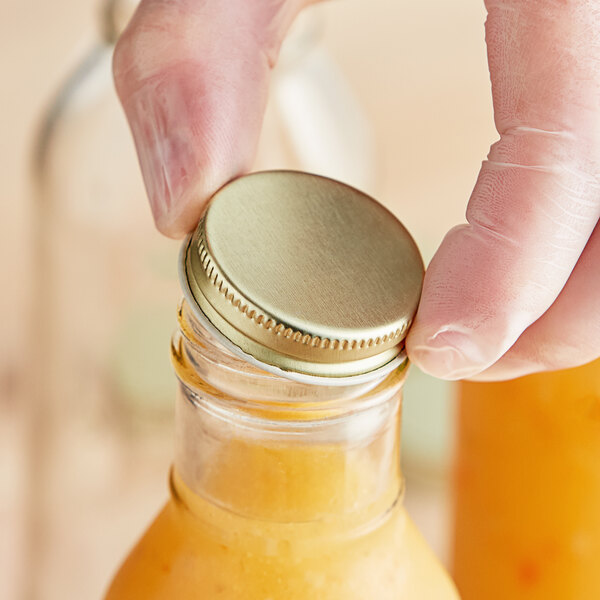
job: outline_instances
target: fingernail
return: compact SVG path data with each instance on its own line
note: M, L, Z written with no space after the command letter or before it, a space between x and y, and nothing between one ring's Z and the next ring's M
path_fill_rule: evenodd
M472 377L483 370L493 362L486 354L485 350L470 330L461 330L450 327L445 327L432 334L426 335L419 331L411 332L407 345L410 359L425 372L443 379L454 380Z

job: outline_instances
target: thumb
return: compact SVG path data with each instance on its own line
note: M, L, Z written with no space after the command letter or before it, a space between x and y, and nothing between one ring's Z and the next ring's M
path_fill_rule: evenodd
M494 364L514 344L518 337L554 303L574 268L600 216L600 14L593 2L579 0L549 3L545 0L487 0L486 36L496 123L501 139L493 145L479 175L467 212L468 225L457 227L447 235L426 273L421 304L407 341L408 355L427 372L449 379L472 377Z
M301 0L273 0L266 2L250 2L242 0L143 0L116 47L113 66L116 88L130 125L150 203L158 230L172 237L181 237L196 225L205 202L224 183L249 169L254 157L267 97L269 75L288 27L305 2Z

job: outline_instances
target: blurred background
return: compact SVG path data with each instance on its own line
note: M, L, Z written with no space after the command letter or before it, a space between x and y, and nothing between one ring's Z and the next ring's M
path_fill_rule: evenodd
M115 97L110 74L111 46L136 4L130 0L0 0L0 57L3 81L0 159L4 218L0 220L1 315L0 410L0 597L9 600L99 598L112 573L167 496L167 473L171 458L174 379L167 354L179 293L176 278L177 242L164 239L154 232L127 126ZM483 1L399 3L388 0L345 0L315 6L295 26L276 71L256 168L299 167L342 179L374 195L398 215L415 237L428 261L447 229L464 220L464 209L481 162L495 137L485 51ZM449 476L453 443L452 387L413 370L405 392L403 451L408 509L440 557L446 561L449 530Z

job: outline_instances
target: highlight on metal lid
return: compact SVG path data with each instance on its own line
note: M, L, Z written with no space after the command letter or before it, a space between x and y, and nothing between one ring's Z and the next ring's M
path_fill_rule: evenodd
M264 369L295 378L299 375L336 379L379 373L396 367L405 360L404 339L418 306L424 271L422 259L412 237L394 215L371 197L347 185L321 176L295 171L267 171L244 176L224 186L213 196L196 230L184 243L181 256L181 283L194 314L214 332L230 349Z

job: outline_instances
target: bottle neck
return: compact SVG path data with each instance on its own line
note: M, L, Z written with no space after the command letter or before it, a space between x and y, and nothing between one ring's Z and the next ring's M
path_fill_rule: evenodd
M285 524L318 523L338 524L347 532L349 525L360 528L381 519L400 498L402 486L399 458L400 426L400 392L407 368L400 369L378 380L344 387L313 385L292 381L264 372L236 357L217 343L202 327L184 302L179 311L179 330L173 338L172 356L179 383L176 411L176 455L173 481L175 493L194 511L221 510L238 518Z
M126 27L140 2L140 0L104 0L102 5L100 14L101 22L101 31L102 37L108 45L115 44L117 40Z

